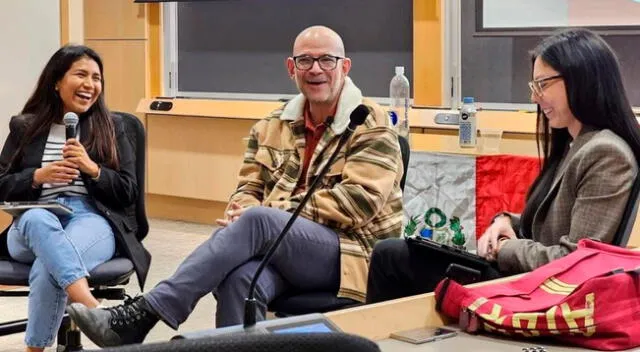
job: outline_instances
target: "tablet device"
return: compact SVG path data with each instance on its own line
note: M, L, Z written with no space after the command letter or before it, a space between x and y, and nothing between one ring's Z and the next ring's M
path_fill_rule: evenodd
M57 215L69 215L73 213L73 210L67 206L55 201L18 201L16 202L5 202L0 205L0 209L11 215L15 217L18 216L27 210L37 208L44 209L48 210Z
M341 332L338 328L326 319L309 319L311 320L299 321L294 322L287 324L278 324L273 326L265 327L266 330L272 333L278 334L293 333L322 333Z
M258 322L252 328L246 328L241 324L213 329L184 333L174 336L171 340L210 338L216 336L240 334L246 335L265 334L316 333L323 334L341 332L341 329L320 313L307 314L276 319L271 319ZM258 351L259 347L254 350Z
M426 250L435 251L452 258L451 262L455 262L460 264L469 266L482 272L491 266L491 262L475 254L434 241L430 239L419 236L407 237L406 239L409 245L420 246Z

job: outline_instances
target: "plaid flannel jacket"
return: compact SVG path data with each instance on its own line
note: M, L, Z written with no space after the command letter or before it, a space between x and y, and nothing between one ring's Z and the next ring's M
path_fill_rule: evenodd
M239 185L229 200L244 206L262 205L293 212L306 193L293 194L299 177L305 177L305 184L307 188L335 150L340 135L347 128L350 113L361 103L370 107L371 112L363 124L357 128L302 211L301 216L333 229L338 233L340 241L340 260L341 278L338 296L365 301L369 257L376 240L400 236L402 221L402 193L399 185L403 170L401 155L396 133L389 124L386 112L376 103L363 97L359 89L347 77L340 96L336 115L319 142L312 156L307 175L300 175L305 146L305 132L303 113L305 98L299 95L264 119L256 123L251 130L247 148L239 175Z

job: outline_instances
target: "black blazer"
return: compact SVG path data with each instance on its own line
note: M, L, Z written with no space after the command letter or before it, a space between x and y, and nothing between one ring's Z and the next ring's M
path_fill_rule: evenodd
M112 115L115 127L115 132L120 168L119 172L105 165L93 153L89 153L90 158L101 166L100 178L96 182L86 174L80 173L90 197L101 215L108 220L114 232L120 251L133 262L142 289L149 269L151 256L136 237L138 227L135 209L137 198L145 196L136 183L135 154L126 134L122 118L116 115ZM13 116L10 122L10 132L0 155L0 201L27 201L38 200L42 188L32 189L33 174L41 165L42 157L49 131L35 137L25 148L22 159L10 166L11 160L25 133L26 123L30 116L26 115ZM6 245L7 228L0 236L0 256L8 256ZM79 123L81 134L89 128L89 121L85 118L81 118Z

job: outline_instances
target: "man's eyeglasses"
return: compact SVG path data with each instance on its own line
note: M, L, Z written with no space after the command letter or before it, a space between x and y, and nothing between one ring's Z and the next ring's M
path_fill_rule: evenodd
M297 69L302 70L307 70L311 69L316 60L318 62L319 66L322 70L326 71L330 71L336 69L338 60L345 58L331 55L324 55L317 58L307 55L301 55L293 57L294 62Z
M562 75L558 74L559 75L556 75L528 82L528 85L531 91L535 94L541 97L543 94L543 90L547 87L549 83L548 82L555 79L560 78L562 78Z

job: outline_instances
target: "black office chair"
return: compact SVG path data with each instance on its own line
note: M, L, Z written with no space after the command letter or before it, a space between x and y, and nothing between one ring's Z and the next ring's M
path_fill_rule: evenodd
M93 295L98 299L125 300L125 292L123 288L115 288L113 287L127 284L134 271L133 263L129 259L119 256L116 252L116 257L100 265L90 272L88 282L92 290ZM113 113L122 117L126 130L135 132L128 135L136 157L136 170L139 195L136 205L136 217L138 225L138 231L136 236L140 241L147 235L149 228L146 216L144 191L145 169L145 133L143 125L138 118L130 114L118 112ZM9 257L0 257L0 285L19 286L29 286L29 279L30 265L17 262ZM78 351L82 349L79 330L73 327L66 313L57 334L58 349L64 349L64 351ZM22 332L26 330L27 319L6 322L0 324L0 336ZM0 291L0 297L23 297L28 296L29 292L24 290L11 290L9 291ZM0 253L8 253L6 247ZM6 243L0 243L0 245L6 246Z
M270 334L250 335L240 334L188 340L177 340L161 343L122 346L122 347L104 349L103 352L254 352L258 351L265 352L324 352L328 351L337 352L379 352L380 350L376 343L365 338L343 333L308 333L304 334L289 333L285 334Z
M268 304L268 310L275 313L276 317L283 317L295 315L300 315L312 313L322 313L351 307L361 305L361 302L347 298L337 297L335 292L324 291L312 292L301 292L294 291L290 292L286 292ZM405 184L410 155L410 147L407 139L398 135L398 137L404 170L404 172L399 185L403 191Z
M630 236L634 226L638 210L638 202L640 194L640 176L637 176L632 187L630 195L622 216L620 224L613 239L612 244L622 247L626 247Z

